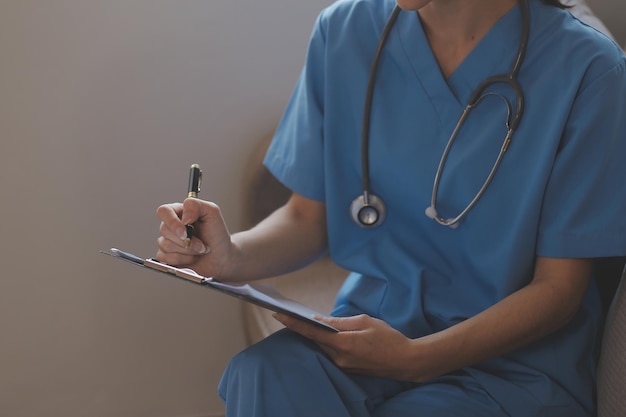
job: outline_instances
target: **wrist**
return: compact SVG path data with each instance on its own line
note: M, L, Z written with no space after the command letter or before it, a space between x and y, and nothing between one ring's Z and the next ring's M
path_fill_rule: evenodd
M428 335L420 338L410 340L410 353L409 360L411 373L410 380L417 383L423 383L453 370L446 366L450 361L445 360L445 353L441 346L437 345L437 338L432 335Z
M247 279L243 271L242 262L244 258L238 245L231 238L229 242L226 246L226 249L219 254L214 254L217 258L210 261L214 268L213 277L221 281L242 281ZM211 257L211 252L207 255Z

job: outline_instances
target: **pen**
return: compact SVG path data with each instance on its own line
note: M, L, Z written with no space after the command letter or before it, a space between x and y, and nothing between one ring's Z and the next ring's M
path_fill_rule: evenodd
M198 164L192 164L190 168L189 177L187 198L197 198L200 191L200 187L202 179L202 172ZM184 242L185 248L189 248L193 236L194 228L195 227L191 224L185 226L186 228L186 238Z

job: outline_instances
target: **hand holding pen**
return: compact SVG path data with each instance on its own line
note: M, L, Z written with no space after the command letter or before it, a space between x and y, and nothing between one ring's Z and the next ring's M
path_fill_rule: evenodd
M202 179L202 172L198 164L192 164L190 168L189 177L187 198L197 198L200 191L200 187ZM193 224L188 224L190 225L185 225L186 229L186 237L184 243L185 248L190 248L192 237L193 239L194 228Z

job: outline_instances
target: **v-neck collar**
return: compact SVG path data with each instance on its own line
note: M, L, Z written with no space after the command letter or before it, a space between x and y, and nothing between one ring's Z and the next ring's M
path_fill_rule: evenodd
M446 120L454 114L459 114L465 106L471 94L480 83L487 78L494 75L508 73L514 62L521 37L522 20L520 6L516 5L499 20L461 63L447 80L440 69L426 36L418 14L414 12L402 12L399 16L394 29L398 35L403 55L410 65L416 77L431 101L435 109L442 119Z

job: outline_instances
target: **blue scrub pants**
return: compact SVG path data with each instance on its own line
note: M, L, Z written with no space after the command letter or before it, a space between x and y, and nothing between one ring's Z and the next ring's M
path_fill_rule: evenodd
M363 376L347 374L340 369L312 342L288 330L282 330L245 350L232 359L225 372L219 385L219 393L226 405L226 417L460 417L506 417L510 416L470 376L462 372L437 378L425 384L417 384Z

